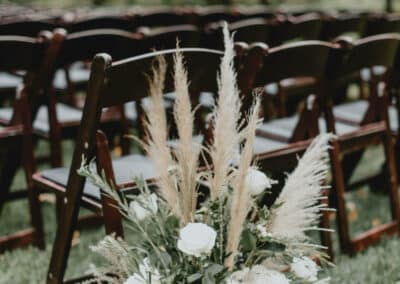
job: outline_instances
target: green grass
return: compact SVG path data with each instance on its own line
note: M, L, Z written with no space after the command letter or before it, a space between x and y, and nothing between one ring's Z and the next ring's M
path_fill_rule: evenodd
M337 234L333 234L336 253L336 262L334 267L325 269L324 274L332 278L332 283L339 283L360 284L369 283L373 284L400 283L400 239L396 237L384 239L381 243L368 249L352 258L339 254ZM46 248L43 252L34 247L14 250L0 255L0 284L18 283L43 283L46 275L56 228L54 204L43 202L43 213L46 235ZM365 187L345 196L348 202L354 204L353 209L349 208L352 214L351 231L353 235L363 230L370 228L375 224L389 220L389 202L386 195L372 193ZM91 263L96 263L100 261L90 251L89 246L95 243L105 235L102 228L79 231L79 242L72 249L67 272L67 278L81 275L88 271ZM6 205L0 217L0 235L28 226L28 218L27 201L21 200ZM367 174L379 170L382 159L383 153L381 148L377 147L368 151L362 160L361 165L357 170L356 176ZM22 173L19 173L12 187L18 188L25 183ZM72 143L68 142L64 144L66 153L71 154ZM40 144L38 151L42 153L46 151L48 145ZM66 162L71 158L67 155Z

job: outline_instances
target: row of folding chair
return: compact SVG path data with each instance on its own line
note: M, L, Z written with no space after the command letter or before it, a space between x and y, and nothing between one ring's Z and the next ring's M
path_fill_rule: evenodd
M369 15L371 16L350 13L335 15L322 15L315 13L309 13L296 16L284 16L279 14L275 16L267 18L263 17L253 17L238 21L231 22L229 26L230 30L236 33L237 40L249 43L254 42L262 42L266 43L270 46L275 46L296 40L332 40L338 36L347 35L356 38L383 33L400 32L400 16L388 14L384 16ZM115 29L128 32L145 30L146 28L151 29L152 26L169 26L176 28L188 26L184 21L174 21L162 20L157 24L155 18L162 19L163 17L157 14L151 14L150 18L134 25L128 24L129 20L119 17L105 16L88 19L76 23L68 27L69 33L75 33L94 29L98 30L103 29ZM17 21L13 23L4 24L0 25L0 35L19 35L35 37L41 30L52 30L61 25L38 20L32 21ZM209 22L204 28L199 28L198 32L202 34L201 46L210 48L221 49L223 43L219 40L222 28L221 22ZM191 28L196 28L193 24Z
M259 63L262 67L255 80L255 86L264 89L266 85L286 79L301 78L313 78L312 90L307 90L315 95L310 97L303 96L304 107L302 113L291 116L267 121L258 129L258 134L266 138L285 143L295 143L314 136L318 133L327 131L333 132L338 136L338 140L334 142L331 157L333 188L330 200L337 211L337 218L341 251L352 254L361 250L377 240L381 234L390 233L398 233L400 212L398 202L396 165L393 147L392 134L397 135L397 131L389 127L398 121L389 121L388 110L388 96L387 92L390 82L388 78L398 58L399 35L390 34L366 38L353 43L343 42L332 44L317 42L299 43L270 49L268 55L254 64ZM391 177L385 180L390 198L391 210L393 220L386 224L352 238L349 233L349 223L347 219L344 192L349 189L348 180L359 160L359 151L370 145L374 145L379 142L383 144L385 151L387 176ZM358 73L365 68L372 68L378 65L385 69L385 76L377 77L370 81L369 99L335 105L335 98L338 94L336 90L346 83L353 75ZM262 164L273 168L281 163L268 163L268 156L262 155ZM255 46L253 53L255 58L260 58L265 49ZM359 122L346 120L346 116L358 116ZM284 95L286 89L280 88L279 95ZM280 62L290 62L290 68Z
M319 42L315 41L296 43L269 49L260 43L247 48L245 44L237 44L238 83L244 95L251 96L250 90L264 87L270 83L293 77L311 77L315 81L313 92L315 96L307 97L303 111L297 116L265 123L260 127L254 147L254 152L264 170L282 170L294 165L296 155L305 150L311 138L320 132L329 131L336 133L339 138L332 145L331 157L333 188L330 199L338 211L337 215L341 248L344 252L354 253L377 241L382 233L398 234L400 215L397 191L397 177L392 140L387 113L387 98L386 87L389 82L386 77L380 78L371 85L371 92L368 104L368 110L361 126L350 125L340 120L332 106L335 86L342 84L343 80L364 68L371 68L375 66L384 66L389 74L395 63L400 37L396 35L382 35L361 40L352 44ZM37 188L55 191L62 196L63 204L61 210L63 222L59 223L48 276L49 283L56 283L62 280L70 248L72 235L77 222L78 211L81 205L103 214L107 233L123 234L120 218L110 201L100 195L100 190L88 184L76 171L82 160L82 156L86 156L89 160L96 155L99 169L104 169L107 177L115 182L119 190L130 190L136 186L129 178L133 175L141 175L150 181L157 176L153 166L147 157L140 154L134 154L112 160L109 152L106 137L98 130L102 109L120 105L130 101L140 102L147 94L147 85L144 74L149 72L156 54L164 54L171 69L173 50L168 50L136 57L113 63L110 56L102 54L96 56L91 66L91 74L82 122L76 142L76 146L70 168L59 168L34 174L33 179ZM393 221L350 240L344 197L345 187L341 154L353 153L380 140L384 145L390 178L389 191ZM204 92L216 93L215 75L222 52L195 48L182 50L187 62L192 94ZM165 91L173 91L168 76ZM329 236L323 234L323 243L329 246ZM326 215L323 223L328 226Z

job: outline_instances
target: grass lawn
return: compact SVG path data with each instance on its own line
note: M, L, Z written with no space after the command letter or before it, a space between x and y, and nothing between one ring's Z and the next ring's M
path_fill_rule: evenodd
M400 283L400 239L396 237L384 239L379 245L370 248L352 258L338 254L337 234L334 234L336 257L335 267L325 268L324 273L332 278L332 283L368 283L385 284ZM54 204L48 201L43 201L43 212L46 235L47 248L43 251L33 247L11 251L0 255L0 284L21 283L43 283L46 275L56 228ZM367 186L347 195L349 216L351 220L352 235L353 234L384 222L389 219L388 198L384 195L370 192ZM89 269L91 263L99 263L95 256L88 247L105 236L103 228L99 228L76 232L76 236L68 266L67 277L80 276ZM0 235L26 226L28 222L27 202L23 200L7 204L2 212L0 220ZM357 170L356 177L379 169L383 153L381 148L377 147L368 151L364 157L361 165ZM14 187L20 187L24 182L23 175L19 174L14 183ZM66 141L64 145L67 153L71 153L72 143ZM48 145L39 145L38 152L44 152Z

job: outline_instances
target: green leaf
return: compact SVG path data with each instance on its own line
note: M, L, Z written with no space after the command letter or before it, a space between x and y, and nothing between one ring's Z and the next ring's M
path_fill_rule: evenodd
M255 249L256 249L257 241L256 237L253 234L250 230L247 229L243 231L241 241L241 246L244 252L245 251L251 251Z
M203 275L200 273L195 273L187 277L187 281L188 283L192 283L196 281L201 279Z
M286 246L284 244L273 242L267 242L262 246L262 250L263 249L275 252L281 252L285 250Z
M213 264L206 268L206 273L208 273L212 275L215 275L222 272L224 270L224 266L223 266L219 264Z

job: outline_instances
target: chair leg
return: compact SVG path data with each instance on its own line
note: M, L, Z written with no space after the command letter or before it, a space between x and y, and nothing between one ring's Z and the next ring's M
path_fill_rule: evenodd
M62 214L63 198L62 194L60 194L56 193L55 196L56 200L56 204L55 208L56 214L57 226L59 226L62 222Z
M51 163L53 168L60 167L62 167L63 163L62 158L62 144L61 139L54 139L54 138L50 141L51 147L50 145L51 159Z
M337 219L338 231L339 235L340 247L343 252L351 254L351 241L348 229L349 228L348 223L347 214L345 204L345 188L340 158L340 147L338 141L332 141L332 148L330 151L330 158L332 171L333 185L331 193L332 202L334 202L337 212Z
M43 225L41 206L39 199L39 193L34 191L36 189L31 186L29 186L28 190L29 206L31 218L31 222L32 226L33 227L35 232L34 239L34 243L38 248L43 249L45 248L45 241Z
M397 172L394 148L392 137L389 131L387 131L384 136L383 139L387 166L389 179L389 192L391 207L391 212L393 221L396 221L399 225L399 233L400 231L400 214L399 199L397 187L398 185Z
M0 213L6 200L9 194L10 188L15 175L20 164L21 156L20 150L22 145L18 142L13 144L10 148L5 155L6 155L5 161L7 161L7 164L2 166L0 174Z
M73 238L73 234L76 227L77 222L79 213L80 202L75 202L73 198L67 193L64 206L63 205L61 213L63 217L63 221L57 227L56 237L54 243L47 278L47 284L55 284L62 283L64 276L71 247L71 242Z

